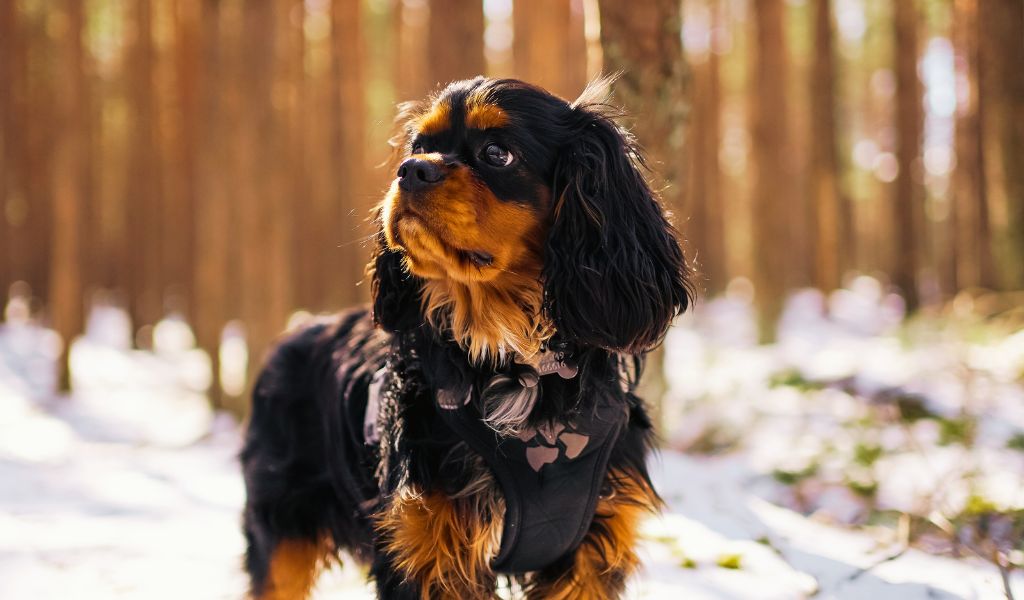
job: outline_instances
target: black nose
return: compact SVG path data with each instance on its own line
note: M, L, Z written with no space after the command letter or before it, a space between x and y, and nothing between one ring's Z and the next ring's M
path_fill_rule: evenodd
M417 158L409 158L402 163L397 173L399 180L399 186L405 191L419 191L427 189L437 184L444 179L445 174L441 166L433 162Z

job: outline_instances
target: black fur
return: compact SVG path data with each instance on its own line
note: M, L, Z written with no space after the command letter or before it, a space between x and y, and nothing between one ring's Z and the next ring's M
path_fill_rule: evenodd
M515 375L516 365L480 366L471 364L464 350L427 324L420 308L420 279L404 271L400 255L387 249L379 235L371 264L373 310L357 309L308 326L279 342L258 379L242 457L247 491L244 525L248 546L246 565L257 597L265 587L273 549L283 539L315 540L326 535L336 546L369 563L381 598L419 598L419 591L394 568L375 535L373 517L401 486L411 485L453 493L477 476L479 462L438 416L434 398L439 389L472 391L473 402L482 403L480 392L497 373ZM633 394L645 351L660 342L672 318L689 304L683 257L671 228L640 170L642 163L632 141L615 125L602 105L583 103L572 105L520 81L479 79L453 84L441 98L457 105L469 92L482 92L512 116L512 124L500 133L523 164L505 178L476 165L479 177L501 198L523 198L523 191L543 186L555 201L553 225L547 244L543 274L544 310L558 331L550 345L570 352L580 368L576 378L542 377L539 400L529 419L533 425L587 410L597 397L611 397L630 410L629 425L615 444L609 466L646 476L645 457L651 442L651 426L640 399ZM364 443L363 427L370 380L383 368L388 375L382 394L382 437L379 447ZM464 160L472 166L475 139L459 140L455 131L446 139L415 140L410 143L446 145L455 151L466 145ZM552 577L569 562L545 570Z

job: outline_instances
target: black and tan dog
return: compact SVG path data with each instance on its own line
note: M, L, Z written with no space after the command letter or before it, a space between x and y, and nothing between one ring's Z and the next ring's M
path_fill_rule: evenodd
M666 215L642 175L642 159L628 134L615 124L599 84L571 104L522 81L479 78L453 83L428 102L403 106L398 147L404 161L376 214L380 229L371 265L373 304L303 328L278 344L258 380L242 459L248 495L244 520L253 597L261 599L306 598L318 572L342 550L369 564L381 598L494 598L499 576L528 598L617 598L636 566L637 527L642 517L660 506L644 465L652 430L642 402L633 392L645 353L661 341L672 319L690 303L683 256Z

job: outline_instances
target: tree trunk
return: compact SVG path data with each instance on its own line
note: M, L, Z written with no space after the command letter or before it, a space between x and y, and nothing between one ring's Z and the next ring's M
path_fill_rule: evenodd
M484 28L483 2L479 0L431 0L428 31L427 55L431 86L442 86L454 80L466 79L485 74L486 69L483 38Z
M984 99L984 152L986 191L997 236L999 275L1002 287L1009 289L1024 289L1024 167L1024 77L1024 4L1019 0L978 0L981 79L980 94Z
M52 262L49 273L51 279L49 301L52 325L64 340L63 352L58 363L60 389L68 390L67 350L74 337L81 331L83 319L83 290L81 274L82 210L86 182L83 158L88 152L85 101L86 91L82 41L81 35L85 25L82 4L77 0L67 0L62 11L66 19L66 29L61 37L58 74L57 105L60 132L56 144L54 176L53 213L53 239Z
M835 102L835 59L833 43L833 23L830 0L814 0L812 9L815 53L810 83L811 109L809 192L815 229L814 256L814 283L820 290L829 291L839 287L843 270L850 267L848 257L851 250L842 243L849 238L846 232L853 225L844 219L850 212L843 208L847 201L842 196L838 185L839 167L837 152Z
M393 53L393 62L392 75L398 101L420 100L433 88L428 60L428 28L430 9L426 3L407 3L402 0L392 0L392 28L398 50Z
M919 52L917 28L920 16L914 0L894 2L894 21L896 69L896 154L898 173L893 186L893 214L895 253L892 269L893 281L903 294L910 312L920 305L917 282L917 276L920 269L923 227L923 189L919 182L916 160L920 154L923 124L922 89L917 70Z
M196 249L193 258L192 304L195 308L194 325L199 346L210 354L213 379L209 393L215 408L225 407L219 380L219 349L222 330L228 318L228 247L232 241L228 201L229 187L224 179L228 176L227 151L225 140L227 131L221 84L224 68L220 28L220 8L217 0L197 0L201 5L201 44L199 49L198 100L196 119L197 152L191 157L198 178L197 185L199 197L194 214Z
M750 67L754 74L748 94L753 147L752 152L754 173L751 199L754 221L754 274L761 340L767 342L774 338L776 323L781 313L785 294L799 279L794 273L793 262L802 260L793 244L795 224L801 220L793 215L803 211L794 191L794 167L789 140L786 60L787 53L784 29L784 0L762 0L754 4L754 35L750 47L753 54Z
M645 150L656 179L653 188L662 190L663 205L675 215L683 211L682 171L687 166L684 146L690 102L686 68L681 41L681 16L679 0L658 0L646 2L628 3L617 0L599 0L601 40L606 72L622 74L613 87L616 97L630 115L630 127ZM661 402L665 391L663 351L660 347L648 357L648 367L640 391L654 405L656 422L661 420Z
M13 245L19 225L13 215L20 201L16 186L15 166L17 158L17 138L12 130L18 120L16 113L15 91L18 74L18 17L14 2L2 2L0 6L0 240L0 307L6 306L10 286L17 278L17 263L13 253L17 250Z
M333 236L328 239L327 263L333 272L332 308L349 306L363 299L359 295L364 289L356 286L363 278L365 262L353 259L362 246L350 243L371 234L366 227L366 218L374 201L364 186L369 177L370 167L367 163L366 138L366 109L364 93L366 82L364 65L366 55L363 38L362 15L362 2L335 2L332 9L332 33L334 56L333 84L336 113L342 119L333 121L337 128L332 139L332 156L336 164L334 168L337 181L334 191L337 215L331 229ZM477 34L482 36L482 11L479 29Z
M580 3L576 0L516 0L513 5L513 18L514 26L513 49L514 66L517 77L545 88L555 94L571 100L578 96L585 84L586 74L586 59L583 16Z
M163 227L158 214L162 205L158 158L153 80L155 56L152 31L153 24L151 0L136 0L126 14L134 28L128 51L127 63L131 113L126 183L124 201L127 218L126 243L122 249L122 271L128 279L130 310L135 328L156 323L163 315L164 292L160 252Z
M979 92L980 63L979 56L979 28L977 4L974 0L954 0L953 32L960 68L957 73L960 89L968 90L958 106L955 129L956 167L953 176L953 224L954 228L953 261L953 290L977 286L993 288L995 284L991 250L991 241L984 172L984 156L982 139L983 99Z

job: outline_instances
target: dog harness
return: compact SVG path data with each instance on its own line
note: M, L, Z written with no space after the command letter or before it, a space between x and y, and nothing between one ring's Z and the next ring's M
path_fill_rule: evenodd
M611 451L628 421L628 406L612 397L598 397L586 411L573 415L566 421L523 432L517 436L502 436L485 422L472 398L473 392L441 389L434 394L435 407L443 422L485 460L501 488L505 499L505 516L500 550L491 565L495 572L511 574L540 570L571 552L581 543L591 524L606 474ZM366 444L376 445L381 442L381 399L387 386L388 369L380 369L370 383L363 431ZM543 376L571 379L577 375L576 366L561 354L551 353L520 375L519 382L524 389L539 386Z
M542 569L575 549L581 542L590 526L605 477L611 451L628 419L628 408L612 399L600 399L584 414L575 415L567 422L553 424L512 437L501 436L486 424L473 402L448 402L444 393L437 394L438 410L446 424L483 457L495 476L504 494L506 510L500 551L491 563L495 572L520 573ZM557 373L565 379L575 375L575 369L562 361L551 370L543 369L538 374ZM538 381L523 382L528 386Z

